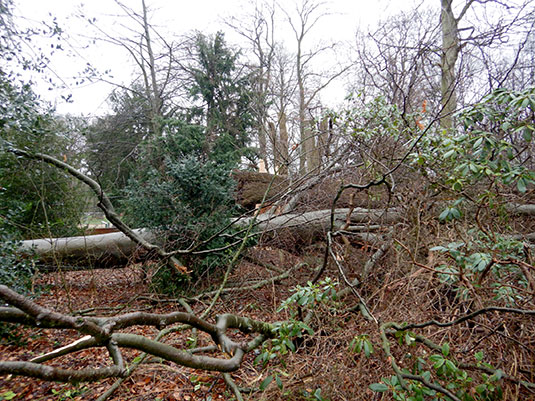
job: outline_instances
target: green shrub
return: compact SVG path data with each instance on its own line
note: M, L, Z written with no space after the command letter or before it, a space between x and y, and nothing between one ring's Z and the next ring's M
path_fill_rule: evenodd
M22 259L15 254L18 247L18 242L12 240L12 237L4 232L0 231L0 284L5 285L17 292L25 295L29 293L31 286L32 277L34 272L34 268L32 260L28 259ZM16 326L6 323L0 323L0 342L20 344L20 337L16 330ZM0 306L4 306L1 299L0 300Z
M224 229L229 224L231 215L235 208L233 194L234 183L230 176L230 169L210 161L204 161L195 155L176 159L166 156L160 169L151 168L136 179L131 180L126 190L124 205L128 222L134 226L148 228L157 234L164 241L166 250L187 249L197 245L197 251L226 247L232 240L217 234ZM228 260L228 251L223 251L200 256L191 255L183 258L194 279L208 272L226 264ZM162 267L153 278L155 286L164 292L175 292L180 288L179 281L185 278L173 277L174 272Z

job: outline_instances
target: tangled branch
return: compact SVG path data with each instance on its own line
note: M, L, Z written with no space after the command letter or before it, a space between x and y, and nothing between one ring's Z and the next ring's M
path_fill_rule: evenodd
M9 374L33 377L45 380L67 382L95 381L110 377L123 377L127 374L122 357L121 348L135 349L183 366L211 371L230 372L239 369L245 355L262 344L266 339L272 337L273 326L268 323L230 314L218 315L215 325L188 312L176 312L165 314L137 312L110 317L95 317L69 316L42 307L5 286L0 284L0 297L13 307L0 307L0 322L17 323L42 328L65 329L73 329L86 336L66 346L28 361L0 361L0 374ZM140 335L115 332L118 330L138 325L151 326L161 328L179 323L184 324L210 335L216 346L210 349L227 354L219 357L204 355L196 355L186 350L180 350L156 340L150 339ZM76 370L46 366L41 363L84 349L106 346L114 366ZM234 328L245 334L256 333L254 337L246 342L236 342L226 333Z

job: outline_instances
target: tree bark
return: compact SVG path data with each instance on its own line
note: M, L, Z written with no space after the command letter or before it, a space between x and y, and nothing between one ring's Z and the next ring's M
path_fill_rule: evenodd
M141 249L134 241L122 233L110 233L98 235L50 239L39 239L23 241L20 249L22 253L29 253L33 250L40 260L46 262L59 260L72 262L81 267L85 265L110 267L121 266ZM283 232L303 241L309 242L322 237L330 227L331 210L321 210L298 214L288 214L277 216L270 214L262 214L257 217L255 229L256 233L271 232ZM378 229L377 224L389 225L401 219L401 213L395 209L371 209L355 208L348 219L349 208L341 208L334 211L335 231L341 229L349 220L349 225L343 229L346 234L362 241L376 244L383 241L383 237L380 233L368 232ZM137 236L148 242L155 243L155 235L147 230L134 230ZM252 218L235 220L237 226L247 226Z
M272 181L271 189L267 195L266 199L271 199L284 192L288 188L285 184L286 176L277 175L277 176L268 173L264 173L249 171L241 171L237 170L232 173L234 179L237 181L236 196L236 202L245 208L251 210L262 201L264 195Z
M20 253L27 254L35 253L38 257L40 261L45 262L47 266L54 265L59 262L61 265L65 264L80 267L88 266L97 267L123 267L135 254L143 249L121 232L115 232L106 234L61 238L39 239L22 241L20 248ZM154 234L146 230L138 229L133 231L139 236L148 242L154 242L155 238Z
M522 215L535 215L535 204L516 204L510 203L512 204L507 204L505 205L505 209L509 212L513 214Z
M290 237L293 243L304 244L311 244L325 237L330 228L331 220L331 210L320 210L298 214L288 214L277 216L270 214L262 214L257 217L255 229L256 233L275 237L282 240L285 245ZM342 208L334 210L334 235L343 234L358 241L376 246L380 246L386 239L385 235L378 231L382 226L387 227L401 219L401 213L395 209L369 209L355 208L348 218L350 208ZM239 219L238 225L247 226L251 218Z
M279 117L279 138L277 142L277 147L278 157L280 160L280 164L278 172L279 175L288 175L288 167L290 162L289 157L289 144L288 140L287 119L285 111L281 111Z
M452 114L456 111L457 103L455 88L456 81L455 66L457 60L459 49L458 30L457 21L453 15L452 4L452 0L441 0L441 7L442 50L441 63L441 96L442 114L440 122L442 127L449 129L453 127L453 121Z
M186 367L213 371L230 372L239 369L245 354L260 346L264 341L274 335L274 325L245 317L229 314L217 315L215 325L193 314L184 312L175 312L164 314L136 312L110 317L89 317L65 315L45 308L0 284L0 298L13 307L0 307L0 322L18 323L35 327L58 329L73 329L86 336L66 346L28 361L8 361L0 360L0 375L9 374L40 378L44 380L69 382L94 381L109 377L124 377L127 373L122 355L121 348L129 348L139 350ZM196 355L192 353L140 335L115 332L122 329L140 325L158 327L165 327L181 323L209 334L215 344L214 351L226 354L220 356ZM76 369L66 369L44 365L41 363L81 350L96 347L107 347L113 365L109 367ZM236 342L231 336L235 329L245 334L257 333L252 340Z
M458 79L455 68L461 47L459 33L459 22L464 16L475 0L466 0L462 10L456 18L452 8L452 0L441 0L441 22L442 40L441 71L441 101L442 109L440 123L441 127L447 129L453 128L453 115L457 109L457 99L456 88Z

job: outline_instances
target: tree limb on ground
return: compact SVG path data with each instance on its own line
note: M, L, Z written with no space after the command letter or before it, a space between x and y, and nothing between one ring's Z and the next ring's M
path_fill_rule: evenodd
M120 348L132 348L183 366L213 371L230 372L239 369L245 355L262 344L268 338L272 337L274 326L268 323L230 314L219 315L213 324L190 313L180 312L161 314L137 312L111 317L93 317L71 316L55 312L42 307L5 286L0 284L0 297L13 307L0 307L0 322L17 323L41 328L74 329L85 336L69 345L29 361L0 361L0 374L22 375L47 380L67 382L94 381L110 377L121 377L127 374ZM194 355L186 350L181 350L143 336L116 332L118 330L138 325L164 327L179 323L185 324L209 334L220 351L229 356L214 357L203 355ZM41 363L85 348L106 347L113 362L113 366L94 368L85 368L81 370L65 369L45 365ZM228 337L228 329L236 329L245 334L257 333L253 340L237 342Z

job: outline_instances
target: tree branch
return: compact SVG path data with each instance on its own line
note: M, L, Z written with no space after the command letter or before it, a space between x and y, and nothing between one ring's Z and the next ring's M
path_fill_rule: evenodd
M168 253L158 246L149 242L125 224L116 212L109 198L97 182L68 164L48 155L37 153L30 153L21 149L11 148L7 148L8 151L16 155L30 159L39 160L47 163L65 171L91 188L97 196L99 200L98 206L102 209L108 220L118 229L134 242L148 251L153 251L161 258L167 261L182 274L187 274L187 269L175 257Z

